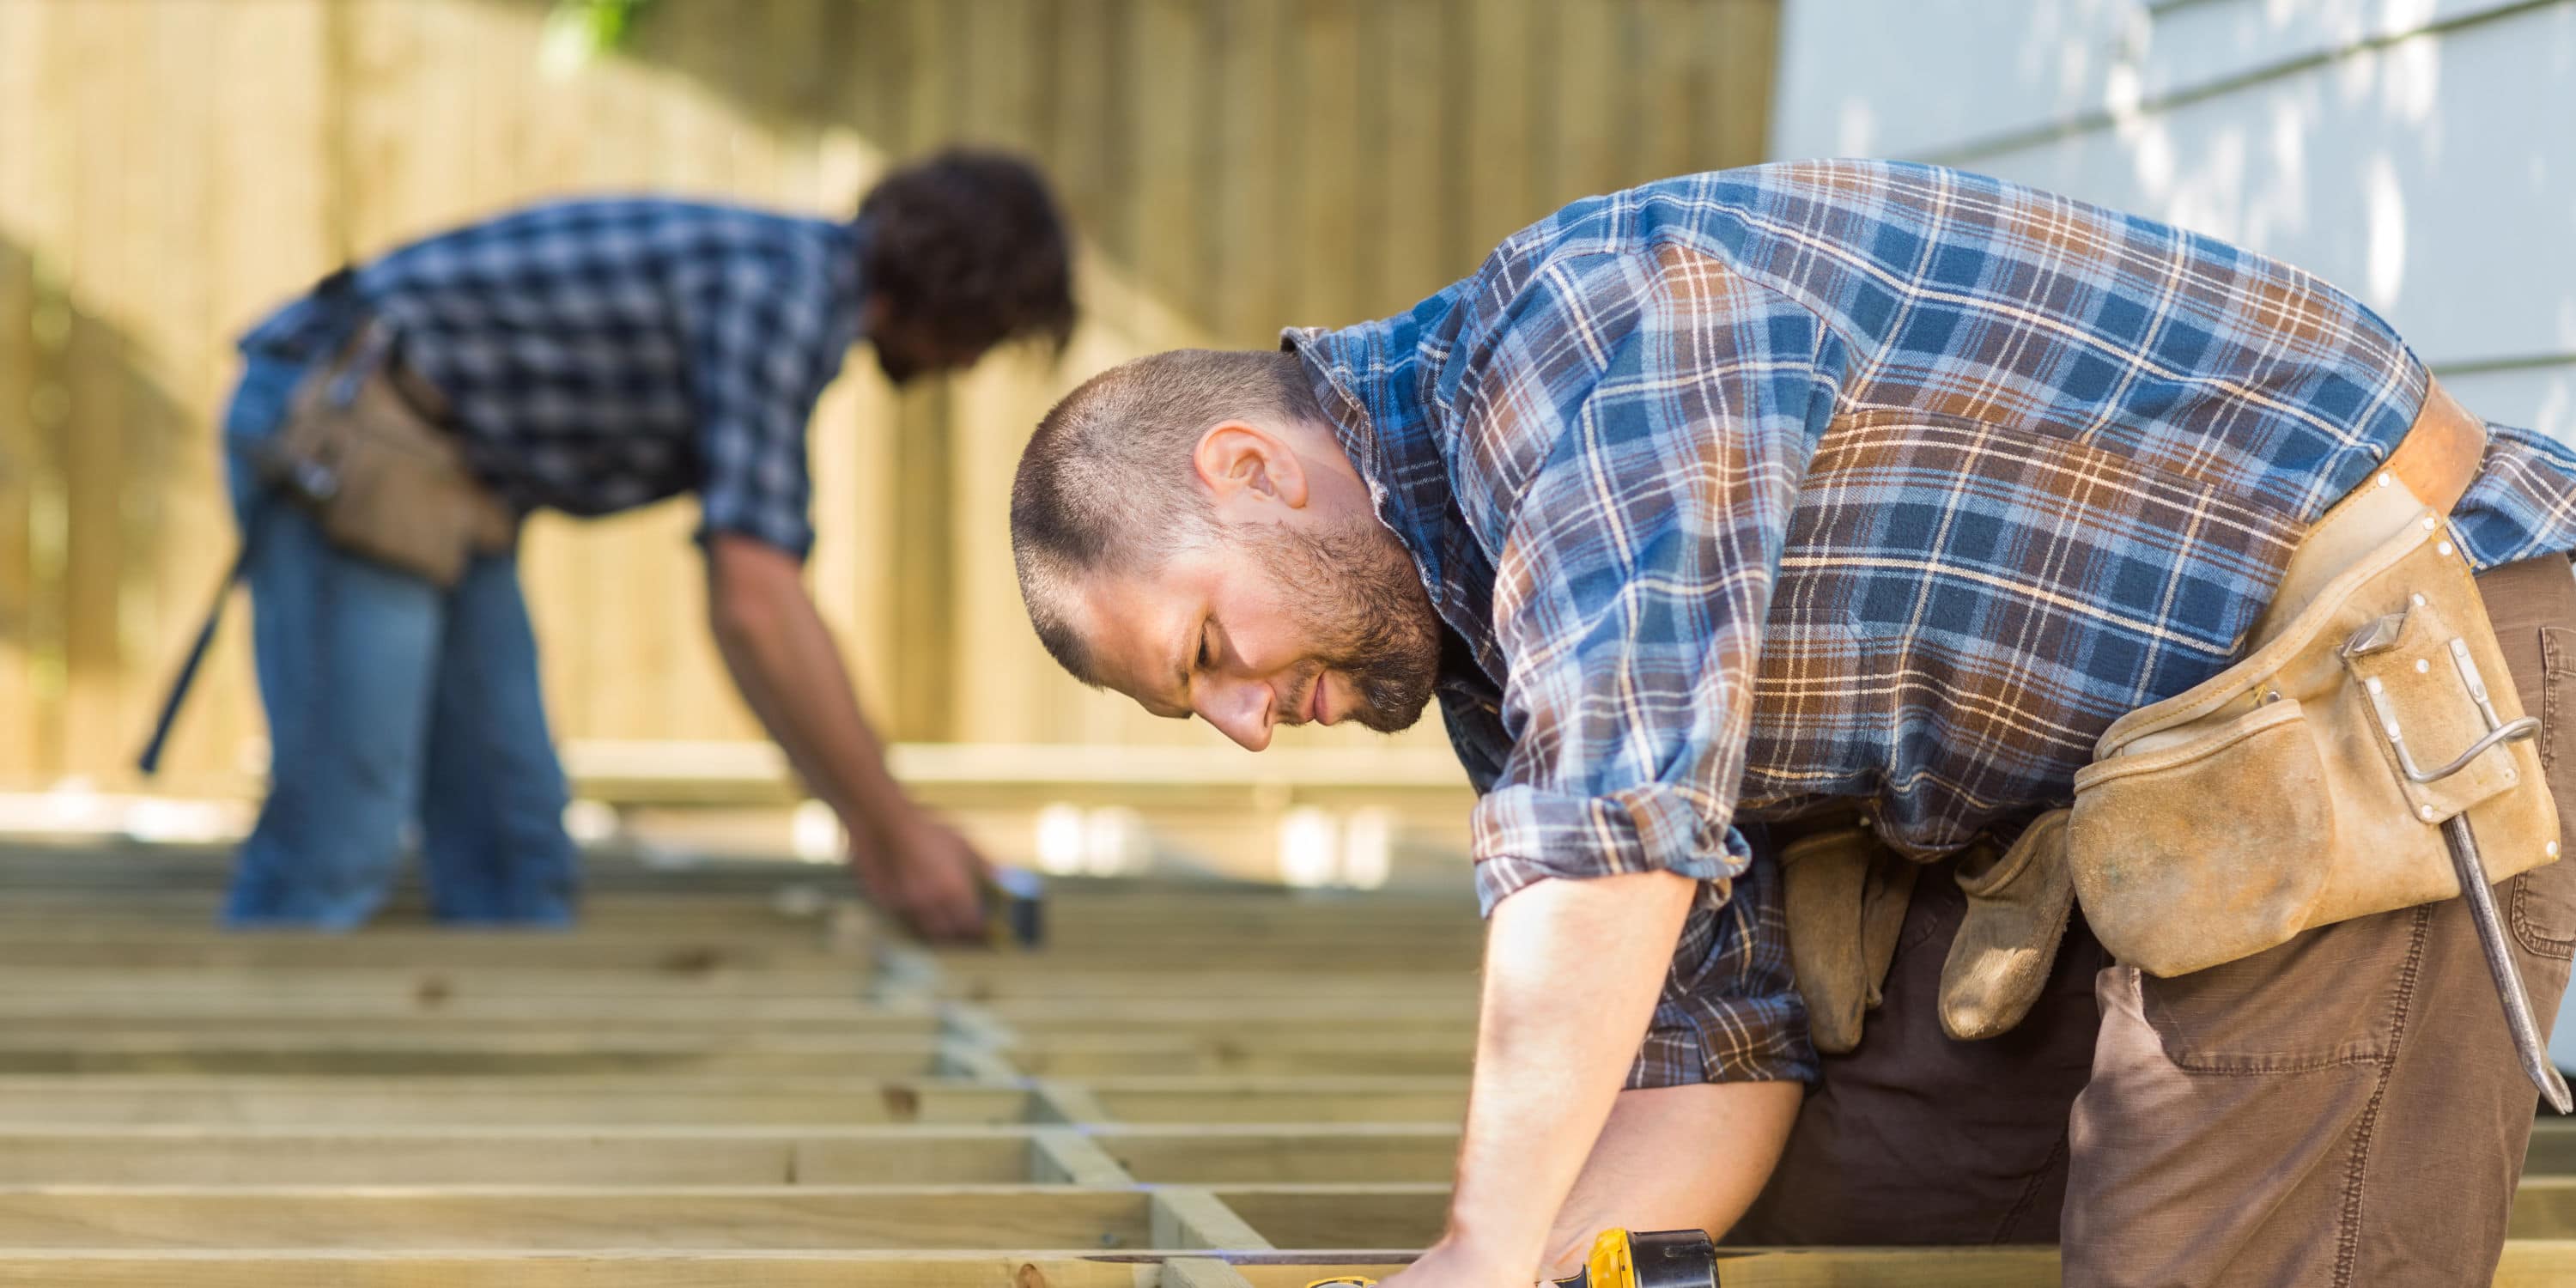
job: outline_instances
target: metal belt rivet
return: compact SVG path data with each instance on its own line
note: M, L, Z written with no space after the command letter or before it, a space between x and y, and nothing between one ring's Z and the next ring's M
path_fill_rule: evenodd
M2373 694L2380 694L2384 688L2382 681L2374 675L2366 680L2366 689Z
M2424 606L2426 602L2425 598L2422 594L2418 593L2410 596L2411 602L2413 606L2420 607Z
M2431 805L2419 806L2418 814L2420 818L2427 822L2436 821L2438 811Z
M2559 842L2553 840L2546 843L2544 847L2545 856L2556 859L2560 850Z
M2429 672L2430 664L2428 660L2424 659L2417 659L2413 667L2417 673L2421 674Z
M2437 543L2437 553L2444 556L2450 555L2453 550L2452 544L2446 540Z
M2430 516L2426 516L2422 521L2422 525L2425 530L2430 531L2434 530L2437 526L2437 518Z
M2377 475L2376 486L2383 488L2389 486L2392 482L2392 476L2388 473L2384 471Z

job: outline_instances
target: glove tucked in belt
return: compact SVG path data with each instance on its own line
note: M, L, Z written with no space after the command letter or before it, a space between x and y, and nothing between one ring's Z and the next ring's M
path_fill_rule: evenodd
M2013 844L1999 853L1993 844L1981 841L1963 854L1955 876L1968 906L1944 962L1938 1007L1945 1032L1959 1040L1980 1040L2009 1031L2023 1019L2043 989L2070 918L2075 895L2067 861L2067 809L2047 812L2027 826Z
M1809 833L1782 849L1783 899L1792 965L1798 989L1808 1011L1811 1040L1821 1053L1838 1054L1851 1051L1859 1042L1865 1013L1879 1005L1913 888L1917 866L1883 845L1867 829L1852 824Z

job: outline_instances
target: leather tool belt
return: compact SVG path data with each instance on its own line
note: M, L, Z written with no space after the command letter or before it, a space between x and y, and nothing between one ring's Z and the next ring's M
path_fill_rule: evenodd
M2181 974L2263 952L2313 927L2461 895L2443 824L2461 817L2473 828L2490 884L2557 859L2558 818L2519 701L2464 553L2444 520L2479 468L2484 427L2437 386L2429 386L2422 411L2388 464L2328 512L2301 543L2241 662L2187 692L2130 713L2102 735L2095 761L2077 774L2065 856L2090 929L2119 960L2161 977Z
M297 390L264 464L285 492L311 510L327 538L344 549L450 588L459 581L471 554L507 551L515 540L519 517L468 471L457 436L447 427L445 402L394 362L392 332L382 321L370 321L333 360L309 376Z

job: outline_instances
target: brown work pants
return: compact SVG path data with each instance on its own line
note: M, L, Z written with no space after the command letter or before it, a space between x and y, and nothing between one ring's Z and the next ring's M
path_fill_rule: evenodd
M1964 905L1943 864L1920 881L1881 1006L1854 1052L1827 1060L1771 1182L1730 1243L1907 1243L2062 1242L2068 1288L2197 1288L2204 1285L2465 1285L2491 1282L2538 1100L2517 1062L2465 902L2455 900L2329 925L2261 955L2169 980L2112 964L2080 924L2070 931L2043 999L2015 1032L1982 1044L1948 1040L1934 1012L1941 966ZM2478 579L2525 710L2543 719L2540 754L2568 824L2576 822L2576 581L2563 557L2500 568ZM2576 946L2576 863L2554 863L2501 883L2496 890L2536 1012L2554 1018Z

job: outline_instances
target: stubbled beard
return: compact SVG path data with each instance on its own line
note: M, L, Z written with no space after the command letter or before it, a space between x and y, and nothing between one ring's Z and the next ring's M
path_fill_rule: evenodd
M1276 581L1313 659L1298 692L1311 697L1310 685L1328 668L1348 680L1360 703L1350 717L1372 730L1391 734L1418 723L1434 691L1440 654L1439 622L1411 559L1389 531L1365 516L1332 531L1314 534L1279 528L1245 541L1263 569Z

